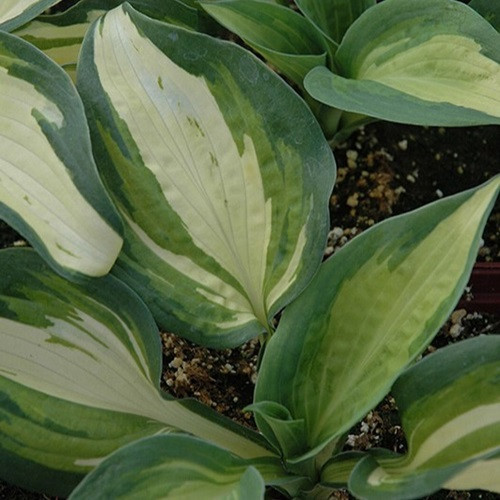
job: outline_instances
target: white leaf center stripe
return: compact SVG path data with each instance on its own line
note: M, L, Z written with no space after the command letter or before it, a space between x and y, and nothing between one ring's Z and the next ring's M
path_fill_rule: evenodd
M271 235L272 203L270 198L266 200L259 163L252 139L247 134L242 137L243 146L241 154L217 103L204 79L192 75L172 62L148 39L140 35L128 16L123 20L119 18L119 10L108 14L100 31L96 30L95 61L101 82L115 110L127 125L145 165L155 176L167 203L180 217L194 244L212 258L237 279L246 292L255 315L266 325L267 317L263 294L268 246ZM293 268L285 278L293 279ZM237 302L236 293L232 292L231 300Z
M436 455L462 438L479 430L498 423L498 416L500 412L500 403L478 406L465 413L459 415L434 431L419 447L414 456L408 455L407 459L382 461L383 467L379 467L373 470L368 478L368 482L372 485L380 486L382 484L398 483L405 474L410 474L419 469L425 469L425 464L431 460ZM484 449L479 450L479 456L483 456L489 452L494 452L499 446L491 446L490 450ZM416 427L412 434L418 434L418 427ZM474 459L472 455L467 459ZM410 448L411 446L411 435L410 438Z
M56 318L46 318L54 324L45 330L2 318L2 345L0 353L0 366L16 375L10 376L5 373L6 377L41 392L70 401L100 408L142 415L154 415L162 405L163 401L150 380L146 379L143 373L139 375L137 364L125 347L110 330L82 312L78 311L79 322L74 325ZM95 335L89 335L88 331L93 331Z
M381 56L399 46L403 46L408 40L402 40L389 46L383 46L369 54L358 72L358 78L377 81L398 90L431 102L445 102L478 110L493 116L500 116L500 64L481 54L481 46L470 38L456 35L436 35L425 42L412 48L398 51L394 56L380 62Z
M43 319L49 323L47 327L38 327L5 318L0 318L0 329L2 340L0 344L0 375L24 386L59 399L99 409L138 415L166 425L166 430L181 430L217 443L248 458L273 454L265 448L243 436L235 438L234 432L209 418L183 406L182 402L175 400L164 400L158 388L158 380L151 379L148 357L141 347L141 341L151 342L147 335L158 335L158 331L137 331L138 326L133 319L129 325L119 314L103 303L85 295L81 308L66 309L68 304L59 301L44 291L32 298L42 309L46 304L50 309L61 308L62 319L46 312ZM22 317L26 312L26 301L4 295L3 303ZM81 300L80 292L71 286L65 291L74 304ZM42 275L37 277L48 286L55 285L58 292L57 277L53 283Z
M435 455L461 438L478 430L489 426L493 424L498 424L500 412L500 403L484 405L475 408L465 413L459 415L434 431L419 447L415 455L410 459L409 463L400 469L402 471L415 469L423 465ZM414 435L418 433L418 426L412 431ZM480 454L483 455L486 451L481 449ZM411 447L411 435L409 438Z
M5 68L0 67L0 123L2 130L0 137L0 198L4 204L13 208L32 228L44 243L51 256L65 267L72 268L76 266L84 273L91 275L102 273L101 264L109 259L110 248L117 252L122 240L95 211L91 205L80 195L69 174L66 167L55 153L41 129L36 117L41 116L55 127L61 128L64 124L63 116L56 104L50 101L28 82L10 75ZM24 138L20 144L19 137Z

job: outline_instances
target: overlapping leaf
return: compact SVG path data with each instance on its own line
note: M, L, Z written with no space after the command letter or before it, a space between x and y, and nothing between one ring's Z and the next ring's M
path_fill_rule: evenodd
M499 176L483 186L437 202L411 213L385 221L357 237L325 262L305 292L285 310L279 325L264 354L256 390L256 402L270 401L283 406L289 413L289 418L282 421L282 426L302 422L302 451L288 458L298 460L313 453L349 429L383 398L398 375L428 344L452 310L465 286L477 252L481 233L500 186ZM271 435L264 419L258 415L259 426L272 443L280 437Z
M366 452L354 451L348 451L346 452L340 453L327 461L322 468L320 479L322 485L337 488L347 488L349 479L353 469L367 454Z
M0 476L10 481L57 494L67 494L88 471L119 446L143 436L165 431L180 430L194 434L247 458L271 455L257 435L237 426L195 401L167 399L159 390L161 355L158 331L148 310L131 290L111 275L84 285L77 285L67 281L50 271L32 250L13 249L0 252L0 267L3 271L0 292Z
M302 290L320 263L328 223L327 204L335 172L333 157L313 116L297 95L251 54L234 45L151 20L127 6L110 11L90 33L84 44L80 66L83 75L78 81L94 134L96 154L105 183L126 223L124 248L113 272L136 290L150 307L159 324L199 343L215 346L236 345L264 331L273 315Z
M444 488L452 490L467 490L482 489L500 494L500 486L497 473L500 468L500 452L485 459L481 459L473 461L450 479L443 485Z
M500 29L500 3L495 1L487 0L471 0L468 5L475 10L485 18L488 22L494 26L498 32Z
M410 369L399 378L393 389L397 404L402 414L402 422L408 442L409 450L407 455L388 458L366 457L357 464L349 480L349 488L357 497L379 499L421 498L442 487L481 489L500 492L500 479L497 473L500 450L500 387L498 383L500 375L500 336L491 335L465 341L438 351Z
M123 3L121 0L82 0L73 7L62 13L40 16L27 24L17 29L14 33L36 46L44 52L67 71L74 80L76 76L76 65L83 38L91 23L107 11ZM147 15L182 26L194 29L199 27L197 11L176 0L169 0L165 2L154 0L130 0L130 4Z
M115 260L122 244L120 220L106 193L98 176L91 149L89 133L82 104L74 87L64 71L28 43L8 33L0 32L0 181L0 216L23 235L57 271L72 279L79 278L83 275L99 276L108 272Z
M352 23L366 10L376 4L376 0L297 0L296 4L308 19L316 26L320 29L324 36L330 40L336 47L340 44L345 33Z
M87 477L71 495L69 499L150 498L196 499L203 498L258 500L264 498L264 478L271 481L278 476L285 476L282 468L274 462L244 460L233 455L224 450L192 437L181 435L163 435L143 439L119 450L107 459ZM255 467L258 463L259 472Z
M0 30L11 31L31 20L51 6L59 2L61 0L2 0L0 7Z
M446 125L455 126L500 123L500 34L478 14L460 2L444 0L385 0L360 16L348 30L336 54L337 75L324 68L315 68L305 78L305 89L316 99L326 104L349 111L398 122L427 125Z
M260 53L279 70L301 87L305 76L313 67L326 64L326 53L327 45L317 30L302 16L287 7L260 0L219 0L200 2L204 9L220 23L238 35L255 50Z

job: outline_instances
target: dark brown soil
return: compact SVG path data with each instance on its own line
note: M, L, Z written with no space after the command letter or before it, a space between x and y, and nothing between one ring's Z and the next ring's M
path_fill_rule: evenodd
M431 202L481 184L500 172L500 127L452 128L418 127L382 122L371 125L351 137L349 141L336 150L338 173L337 184L332 196L330 209L332 229L340 227L344 232L341 244L351 238L353 230L356 234L383 219L409 211ZM500 206L497 202L496 208L489 218L484 238L485 244L479 254L479 261L500 261ZM340 233L339 229L332 234L332 243L338 243Z

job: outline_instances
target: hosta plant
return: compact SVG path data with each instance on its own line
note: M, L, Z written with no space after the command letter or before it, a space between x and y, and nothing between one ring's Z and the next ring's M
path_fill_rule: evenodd
M491 24L498 26L499 6L497 1L486 2L473 0L469 6L455 0L385 0L378 3L374 0L295 0L300 13L285 5L264 0L199 0L204 9L222 24L237 34L302 89L328 135L340 140L356 127L375 118L410 124L453 126L500 123L500 35Z
M483 185L374 226L321 263L328 227L328 202L336 173L333 155L307 104L273 72L242 47L148 17L127 3L105 12L86 32L76 70L76 88L64 70L26 40L4 31L0 35L0 215L29 240L33 248L0 251L0 478L31 489L74 498L262 498L267 486L291 497L327 497L334 488L347 488L359 498L412 498L443 488L500 490L497 471L500 461L500 338L494 335L467 340L416 362L458 301L474 262L485 222L500 188L499 176ZM252 410L259 432L246 429L191 399L175 399L160 390L161 353L158 327L211 347L230 347L259 336L263 348ZM382 450L343 454L344 435L391 390L397 402L409 447L402 456Z

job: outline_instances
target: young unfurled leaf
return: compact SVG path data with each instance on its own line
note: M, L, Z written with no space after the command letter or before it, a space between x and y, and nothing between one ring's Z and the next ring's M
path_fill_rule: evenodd
M113 264L121 248L121 222L104 189L98 175L92 154L89 133L81 101L72 83L61 68L28 43L8 33L0 32L0 171L0 216L24 236L54 269L71 279L79 279L83 276L99 276L107 273Z
M302 290L317 269L322 255L328 222L327 205L335 172L333 157L311 112L295 93L252 55L235 45L148 19L125 5L106 14L87 35L80 60L78 86L88 110L99 165L104 181L125 221L125 245L113 272L140 294L162 326L194 341L218 347L238 344L262 332L274 314Z
M305 431L302 437L303 456L286 457L295 461L315 453L327 443L348 430L383 398L399 374L428 344L450 313L458 300L466 283L476 256L482 230L500 187L500 176L485 185L434 203L410 213L383 222L358 236L324 263L305 292L285 310L277 330L264 353L256 389L256 402L273 401L289 410L289 420L305 419Z
M107 11L123 3L121 0L81 0L74 6L66 11L57 14L40 16L13 32L37 47L66 70L75 81L76 77L76 65L83 38L91 23ZM198 29L198 16L197 11L176 0L162 2L155 0L130 0L129 3L142 12L152 17L193 29Z
M480 489L500 492L500 478L497 473L500 453L500 336L490 335L467 340L439 350L403 373L397 381L392 391L402 416L402 424L407 438L409 450L406 455L387 458L366 457L355 466L349 481L349 489L357 497L379 499L421 498L442 487Z
M316 99L326 104L345 110L392 121L423 125L457 126L500 123L500 34L478 14L462 3L448 0L384 0L361 15L349 29L336 53L337 75L322 67L314 68L305 78L305 89Z
M80 285L69 282L52 272L32 250L15 249L0 251L0 267L2 271L0 292L0 477L22 485L60 495L68 493L88 471L114 450L126 443L143 436L160 432L182 430L199 436L246 458L272 455L257 434L236 425L195 401L170 399L160 392L161 354L158 331L147 308L131 290L114 277L109 276Z
M255 500L264 498L264 479L272 483L275 478L281 478L286 475L278 462L267 459L245 460L237 457L222 449L195 438L184 435L161 435L142 439L119 450L109 457L90 474L84 480L70 496L71 500L85 499L134 498L167 498L187 500L205 498Z
M7 31L11 31L31 20L51 6L59 2L61 0L3 0L0 4L0 30Z
M260 427L261 431L274 446L276 450L281 450L285 456L293 456L301 454L303 445L302 435L304 435L305 423L304 419L294 420L287 408L273 401L265 401L253 404L245 408L246 411L251 411L259 417Z
M326 65L326 52L327 46L320 34L304 17L287 7L260 0L220 0L216 1L204 1L200 2L203 8L220 23L238 35L249 45L262 55L274 66L298 85L302 87L304 77L313 67Z

